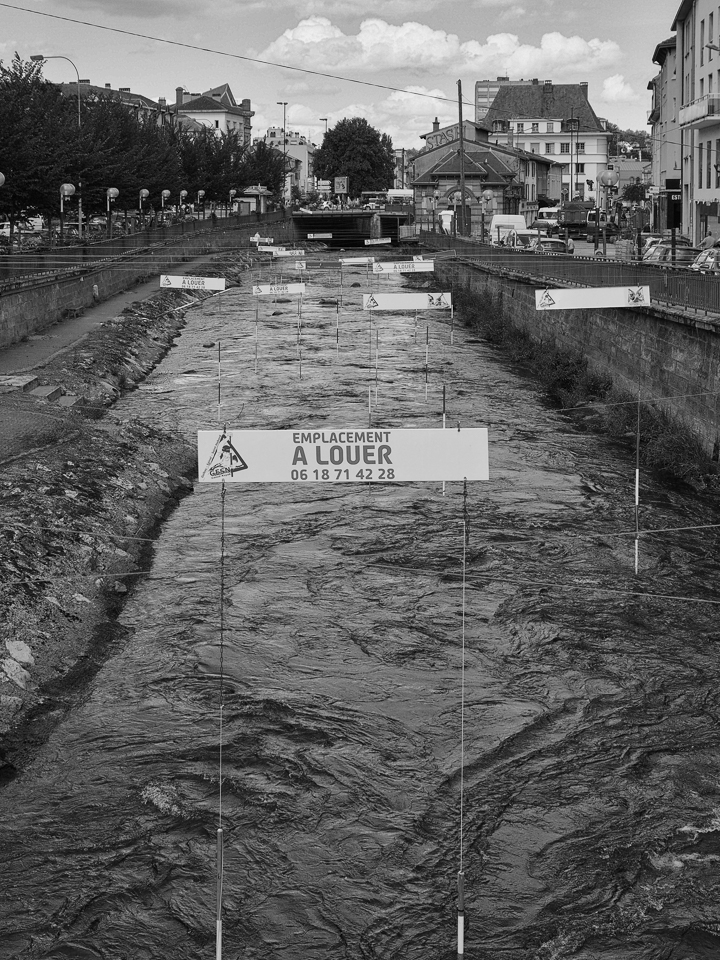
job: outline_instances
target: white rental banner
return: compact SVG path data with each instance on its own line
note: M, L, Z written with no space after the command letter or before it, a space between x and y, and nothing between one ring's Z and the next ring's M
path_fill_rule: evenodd
M331 233L313 233L315 234L307 233L307 240L327 239L331 239L334 235Z
M305 255L305 249L297 249L273 248L273 257L300 257Z
M373 273L377 274L388 273L404 273L427 272L434 272L434 261L429 260L427 261L418 261L376 262L373 266Z
M253 296L270 295L293 294L304 294L306 287L305 282L296 282L298 283L276 284L261 284L253 286L252 290Z
M375 258L371 256L365 257L341 258L339 261L342 266L351 265L369 264L375 262Z
M625 287L597 287L578 289L535 289L536 310L588 309L618 307L650 306L650 289L648 285Z
M372 293L363 295L363 310L413 310L448 309L452 308L451 292L431 293L411 293L389 294Z
M384 482L489 480L488 428L437 429L325 429L320 430L212 430L198 432L198 474L200 482L335 482L344 483L373 481Z
M284 251L286 248L283 246L271 246L259 244L257 248L259 252L266 252L275 253L279 251ZM270 240L271 244L273 242Z
M364 242L365 245L370 245L391 244L393 239L389 238L384 238L366 239Z
M226 282L224 278L191 276L183 276L161 275L160 280L160 288L177 289L210 290L225 290Z

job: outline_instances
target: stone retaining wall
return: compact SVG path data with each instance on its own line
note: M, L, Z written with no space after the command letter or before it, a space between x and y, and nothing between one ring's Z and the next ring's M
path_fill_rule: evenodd
M718 456L720 426L718 396L720 389L720 318L701 318L673 310L653 308L540 311L535 310L535 291L540 282L506 277L478 266L456 262L453 266L437 261L438 272L447 281L468 285L481 301L490 296L499 299L503 316L514 326L523 330L535 341L552 342L559 350L586 357L591 370L610 378L617 389L651 402L666 412L699 440L710 456Z
M121 260L114 260L106 265L66 279L52 280L0 295L0 349L41 331L75 311L81 311L97 300L101 301L130 288L137 282L159 274L176 264L188 261L196 257L222 251L248 247L250 236L267 229L267 225L255 222L250 225L183 237L178 241L139 250ZM273 236L276 242L292 240L292 220L272 223Z

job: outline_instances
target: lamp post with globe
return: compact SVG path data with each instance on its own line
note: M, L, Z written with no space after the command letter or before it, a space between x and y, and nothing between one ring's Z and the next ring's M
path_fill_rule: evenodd
M115 201L119 195L119 190L113 187L109 187L106 192L107 226L108 238L109 240L112 236L111 203Z
M63 243L64 239L64 200L74 195L75 193L75 186L70 183L63 183L60 188L60 242Z
M619 183L620 175L618 170L606 170L598 176L597 180L598 184L603 186L605 193L604 202L605 222L603 228L603 257L607 252L607 241L606 232L608 219L609 197L609 193L610 189Z
M482 203L481 208L481 242L485 242L485 220L486 206L493 201L494 196L493 191L489 189L485 189L481 195L481 199Z

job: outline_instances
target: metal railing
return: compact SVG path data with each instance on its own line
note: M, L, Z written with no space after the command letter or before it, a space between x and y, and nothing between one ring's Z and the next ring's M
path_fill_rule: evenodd
M425 232L421 236L422 242L437 249L454 249L459 257L476 261L502 272L550 284L557 282L585 287L649 285L651 300L661 305L677 307L706 314L720 315L720 276L695 272L686 267L589 257L530 253L510 248L494 246L466 239Z

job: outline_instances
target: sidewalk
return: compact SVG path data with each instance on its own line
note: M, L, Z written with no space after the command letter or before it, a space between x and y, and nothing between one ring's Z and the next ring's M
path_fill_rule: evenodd
M0 350L0 467L30 451L61 440L88 419L79 412L82 399L75 396L65 356L108 321L121 316L124 309L160 293L159 276L88 308L81 316L61 321L22 342ZM211 254L177 266L178 275L191 273L200 264L210 262L217 254ZM98 356L96 367L99 373L107 365L107 358ZM148 351L140 336L137 345L143 352ZM17 387L15 378L25 384ZM108 394L114 388L108 383ZM159 344L153 344L158 350L163 349ZM57 396L68 391L68 396Z

